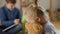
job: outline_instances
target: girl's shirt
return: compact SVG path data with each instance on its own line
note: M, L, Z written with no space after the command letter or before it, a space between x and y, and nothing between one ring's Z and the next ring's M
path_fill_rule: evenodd
M44 25L44 30L45 34L56 34L56 30L53 24L49 21Z

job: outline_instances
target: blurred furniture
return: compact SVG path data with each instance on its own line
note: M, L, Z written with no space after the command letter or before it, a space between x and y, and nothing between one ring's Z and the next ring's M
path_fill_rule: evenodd
M60 9L57 9L57 19L60 20Z
M50 8L49 15L51 20L54 21L55 21L55 19L53 15L53 9L52 4L53 6L52 0L50 0Z

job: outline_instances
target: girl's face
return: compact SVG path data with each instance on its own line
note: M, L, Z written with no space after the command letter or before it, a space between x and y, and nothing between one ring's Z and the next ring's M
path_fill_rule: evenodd
M36 17L36 21L39 22L40 22L40 17Z

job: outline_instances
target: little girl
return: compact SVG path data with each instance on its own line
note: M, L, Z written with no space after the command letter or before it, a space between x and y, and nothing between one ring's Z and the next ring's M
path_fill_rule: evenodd
M53 24L48 20L46 20L47 18L43 11L39 9L37 9L37 14L36 21L40 23L44 28L44 34L56 34L56 30Z

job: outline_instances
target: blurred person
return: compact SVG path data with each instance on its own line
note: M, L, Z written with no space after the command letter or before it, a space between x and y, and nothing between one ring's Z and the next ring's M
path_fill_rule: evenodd
M54 25L49 21L51 20L45 20L47 19L46 16L43 11L38 8L37 10L37 14L36 21L42 25L44 29L44 34L56 34L56 29Z
M5 32L12 34L15 34L21 31L22 30L21 19L21 12L20 14L21 11L17 8L15 7L16 1L17 0L4 0L6 1L4 6L0 8L0 22L1 20L0 25L2 30L14 24L15 24L17 25ZM19 24L20 24L20 25L19 26Z

